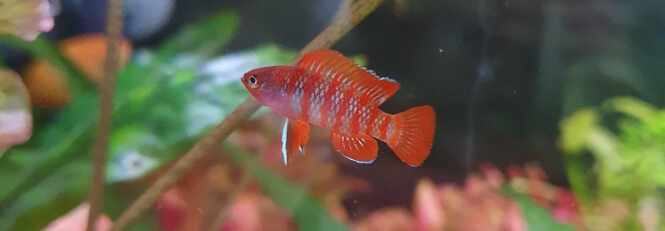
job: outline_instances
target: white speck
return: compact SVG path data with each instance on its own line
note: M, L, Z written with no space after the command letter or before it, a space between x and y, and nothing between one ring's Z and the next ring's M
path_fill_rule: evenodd
M110 179L110 181L114 183L137 178L142 176L157 166L157 160L143 155L136 150L131 150L119 154L113 158L110 164L109 168L107 168L107 174Z

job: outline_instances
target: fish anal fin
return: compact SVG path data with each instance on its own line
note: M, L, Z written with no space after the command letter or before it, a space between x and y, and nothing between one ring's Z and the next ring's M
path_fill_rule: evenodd
M339 152L345 157L358 163L368 164L372 162L376 159L378 152L378 145L376 140L369 135L359 134L344 134L333 132L332 135L332 140L333 148Z
M343 85L351 88L355 90L362 91L369 95L371 100L380 104L392 96L400 87L399 83L389 78L382 78L377 76L371 72L358 66L351 60L347 58L338 52L327 49L310 52L301 59L299 64L299 68L328 77L339 82Z
M287 119L284 126L282 137L282 151L284 159L284 164L286 165L290 159L293 153L300 153L304 155L304 147L308 140L309 136L309 132L310 128L308 122L301 120L289 120Z

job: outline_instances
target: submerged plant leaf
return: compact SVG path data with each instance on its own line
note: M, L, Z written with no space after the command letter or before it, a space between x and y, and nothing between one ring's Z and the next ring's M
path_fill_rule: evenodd
M619 171L621 168L621 159L617 145L617 140L615 136L607 130L600 127L597 127L587 132L585 142L586 140L586 147L590 150L595 153L599 161L603 167L610 171Z
M40 179L30 179L34 185L27 190L21 192L22 194L13 201L9 203L3 203L2 211L0 209L0 230L16 231L25 230L38 230L46 226L50 221L54 220L73 208L85 198L90 180L91 170L89 167L89 162L85 160L76 160L76 161L68 163L66 168L60 168L54 171Z
M160 58L151 53L143 53L138 62L128 68L126 76L145 76L145 83L121 83L127 85L126 91L127 103L118 114L116 131L112 135L110 161L107 167L107 182L118 182L130 180L142 177L183 153L197 138L220 122L250 95L239 80L243 73L254 68L285 63L296 53L290 50L285 50L273 45L267 45L252 50L224 55L206 62L182 63L185 58L178 56L160 65ZM156 62L147 66L153 72L145 73L141 63L147 60ZM267 112L268 108L262 108L253 118Z
M528 225L528 230L551 231L574 231L575 229L571 226L560 223L553 219L551 215L545 210L541 207L534 203L532 199L524 195L517 192L510 186L507 185L503 187L503 191L505 195L513 199L520 207L525 220Z
M587 138L587 133L592 129L597 126L596 124L598 120L598 115L596 111L588 108L579 110L572 115L567 118L561 125L562 134L561 139L562 143L561 144L563 150L567 153L573 154L577 154L583 148L586 143Z
M228 42L237 29L239 22L238 15L233 11L223 11L203 21L187 27L163 43L160 50L161 55L169 56L183 53L187 53L209 55L215 52Z
M253 171L251 173L266 191L270 198L278 204L291 211L297 223L300 230L349 230L349 228L337 221L325 208L320 201L308 196L307 191L299 186L291 184L278 174L271 171L256 160L245 153L236 148L225 146L229 153L236 161L246 166L252 166Z
M632 88L634 91L647 98L653 98L657 95L652 90L653 88L648 85L648 80L641 75L635 65L627 61L623 57L619 59L607 58L599 59L596 63L598 69L602 74L602 76L628 87Z
M656 109L652 106L644 102L634 98L630 97L617 97L609 100L603 105L607 108L632 116L641 120L647 120L652 117L656 114Z
M654 205L658 205L658 210L665 211L664 202L661 195L665 187L665 136L665 110L658 109L638 99L627 97L617 97L606 101L603 105L605 110L586 109L575 113L566 121L581 121L579 116L589 110L596 114L595 122L583 135L570 133L573 129L573 123L562 123L562 140L567 141L573 140L581 145L579 150L569 149L563 149L567 154L574 152L586 151L591 155L566 155L566 168L571 184L576 195L585 201L587 215L599 220L592 222L611 222L606 218L616 220L616 229L623 230L630 230L637 229L638 219L635 213L628 212L617 218L607 218L606 213L613 212L601 210L617 210L601 206L609 201L615 204L620 204L628 211L634 210L643 200L655 200ZM591 165L585 166L579 164L590 160L584 157L593 156ZM603 126L608 123L611 128L616 128L615 134ZM587 227L595 227L593 223L588 220ZM602 117L598 112L605 112Z

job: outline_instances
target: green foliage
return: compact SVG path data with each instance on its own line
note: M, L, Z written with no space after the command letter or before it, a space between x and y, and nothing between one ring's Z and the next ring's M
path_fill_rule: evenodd
M227 11L216 15L201 23L187 27L157 50L137 50L126 69L120 73L117 82L116 104L114 109L109 161L107 168L107 184L139 178L177 157L208 129L217 124L249 95L239 80L242 73L256 67L286 63L295 52L269 45L242 52L224 55L214 59L210 57L230 40L238 25L237 14ZM73 87L73 103L37 131L27 144L9 149L0 162L0 180L3 184L0 196L0 230L19 230L40 228L85 200L91 172L91 147L98 118L98 97L91 87ZM52 43L42 38L32 42L23 42L7 36L0 36L0 42L26 51L45 60L64 71L68 78L93 87L85 78L73 77L81 75Z
M549 212L544 209L535 203L532 199L527 196L516 191L509 185L505 185L502 189L503 193L507 196L513 199L520 207L525 220L528 226L528 230L549 231L574 231L575 229L571 226L560 223L552 218Z
M299 230L319 230L323 231L328 230L334 231L343 230L350 230L332 217L318 200L307 195L307 190L295 185L291 184L278 174L271 171L247 154L236 148L227 146L230 155L238 162L246 166L252 166L252 174L255 178L263 187L272 200L291 211L298 225Z
M635 211L640 203L657 198L655 204L660 206L659 210L664 211L661 193L665 188L665 110L656 108L634 98L618 97L605 102L602 108L584 108L574 113L561 124L562 133L561 144L565 154L568 175L574 191L587 206L600 198L614 198L625 202L629 205L631 210Z
M175 36L165 41L161 46L160 51L160 55L165 57L174 56L179 54L186 53L201 55L209 55L219 49L231 39L239 24L238 19L238 15L233 11L224 11L199 23L195 26L189 27L182 30Z
M147 61L148 65L137 62L130 65L123 76L136 79L136 76L142 76L143 82L129 84L118 90L118 94L127 98L120 101L127 103L118 106L119 113L114 114L114 131L111 137L111 153L109 166L107 170L107 182L117 182L135 179L144 175L181 154L189 145L182 145L193 142L205 132L220 122L249 95L245 88L238 80L243 73L253 68L287 62L294 52L268 45L253 50L225 55L205 62L197 62L190 59L192 55L186 54L160 63L160 57L146 51L136 59Z

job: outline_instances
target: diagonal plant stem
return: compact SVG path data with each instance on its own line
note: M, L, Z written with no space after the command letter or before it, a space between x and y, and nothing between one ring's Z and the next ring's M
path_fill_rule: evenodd
M218 125L197 142L195 146L184 155L161 177L149 188L127 209L118 217L111 229L112 231L123 230L133 222L138 217L147 211L166 190L173 186L192 165L206 155L212 149L219 146L231 133L248 119L261 106L255 99L250 96L232 112ZM341 8L342 11L337 14L333 22L313 40L309 43L299 52L294 57L289 63L289 65L294 65L301 59L304 54L316 50L330 47L340 39L370 13L380 5L384 0L358 0L349 8Z
M94 231L96 226L96 222L102 211L104 191L104 168L108 151L108 141L110 133L115 91L116 80L118 72L119 62L119 44L122 36L123 24L123 0L109 0L107 15L107 52L105 60L104 75L99 85L100 95L100 117L94 146L93 171L88 199L90 206L87 223L87 231Z

